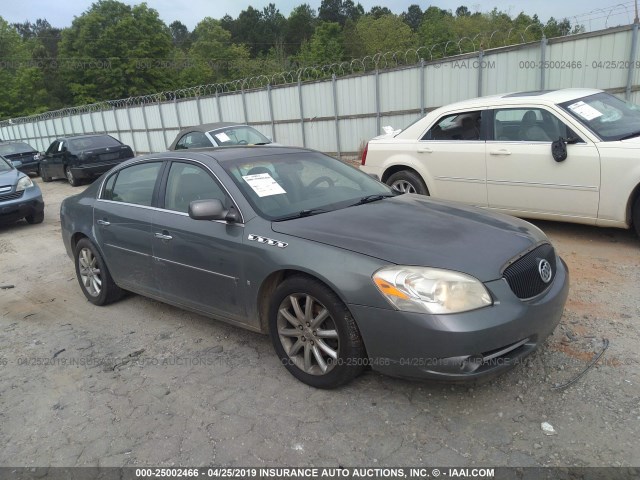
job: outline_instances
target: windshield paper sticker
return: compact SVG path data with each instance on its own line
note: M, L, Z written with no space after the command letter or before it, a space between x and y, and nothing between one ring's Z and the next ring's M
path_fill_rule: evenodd
M230 137L224 132L222 132L214 135L220 142L226 142L230 141Z
M592 120L603 115L603 114L591 106L587 104L582 101L579 101L567 107L581 117L588 121Z
M259 173L261 174L247 175L242 177L259 197L263 197L281 194L285 194L286 192L269 173Z

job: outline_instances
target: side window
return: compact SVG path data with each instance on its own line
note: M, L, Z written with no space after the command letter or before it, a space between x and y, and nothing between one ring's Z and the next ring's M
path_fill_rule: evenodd
M59 143L58 141L54 141L49 147L45 153L51 155L49 154L54 154L58 149Z
M481 136L482 116L480 111L473 111L446 115L440 118L433 127L431 127L423 137L422 140L480 140Z
M176 149L185 149L196 148L211 147L212 145L211 141L209 140L203 132L191 132L186 134L180 139L176 145Z
M58 152L63 152L67 151L66 145L65 142L60 142L58 148Z
M161 162L152 162L148 163L134 165L123 169L108 179L104 189L102 198L114 201L139 205L148 206L152 206L153 193L158 175L161 166Z
M576 137L570 128L553 114L545 109L535 108L523 108L515 109L500 109L495 111L493 130L493 139L497 141L551 142L561 137L565 138Z
M167 180L164 205L166 209L186 213L188 213L190 201L208 199L219 199L224 205L228 205L227 195L217 182L213 179L211 175L202 168L198 166L186 163L178 162L173 162L171 166Z

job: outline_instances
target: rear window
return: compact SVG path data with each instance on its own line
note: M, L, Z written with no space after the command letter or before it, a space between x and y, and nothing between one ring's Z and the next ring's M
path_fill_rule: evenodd
M0 155L10 155L24 153L29 152L33 152L36 150L26 143L20 142L19 143L15 143L0 145Z
M82 151L110 147L117 147L122 145L119 141L112 137L107 135L95 136L68 140L69 150L78 151Z

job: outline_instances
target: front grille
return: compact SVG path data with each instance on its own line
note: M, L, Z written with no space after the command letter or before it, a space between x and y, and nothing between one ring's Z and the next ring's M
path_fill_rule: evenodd
M20 192L15 192L7 194L0 194L0 202L4 201L13 200L22 197L24 191L18 191Z
M555 276L556 268L556 257L554 249L550 244L543 244L533 250L522 257L514 261L504 268L503 275L508 284L517 297L521 299L526 299L534 297L545 291L552 283ZM551 266L552 277L548 283L543 282L539 269L541 259L547 260Z

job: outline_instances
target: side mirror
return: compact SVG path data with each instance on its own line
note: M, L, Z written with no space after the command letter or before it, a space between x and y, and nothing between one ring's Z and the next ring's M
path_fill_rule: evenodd
M567 159L567 144L565 140L561 137L557 140L551 143L551 152L553 157L556 162L561 162Z
M12 164L14 168L19 169L21 166L22 168L22 162L19 160L12 160Z
M190 217L196 220L222 220L232 222L236 221L236 217L235 213L226 211L222 203L219 199L207 199L203 200L195 200L190 202L188 212Z

